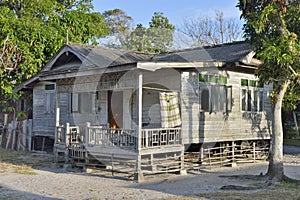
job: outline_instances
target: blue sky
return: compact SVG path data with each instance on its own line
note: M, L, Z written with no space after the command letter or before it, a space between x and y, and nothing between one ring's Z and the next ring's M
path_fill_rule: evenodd
M101 13L107 10L118 8L126 12L130 16L134 19L134 24L142 23L144 26L148 26L150 20L154 12L163 12L170 22L176 26L182 24L184 18L188 17L203 16L210 16L214 17L216 10L224 12L224 17L233 17L238 19L240 14L239 10L236 7L238 0L92 0L96 11Z

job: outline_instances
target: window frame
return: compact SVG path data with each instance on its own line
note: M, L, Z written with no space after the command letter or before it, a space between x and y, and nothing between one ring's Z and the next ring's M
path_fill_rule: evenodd
M88 113L92 114L98 113L98 102L99 104L98 96L98 92L75 92L69 94L69 102L70 106L69 111L71 113L79 113L84 114ZM82 105L85 104L87 105Z
M50 83L52 84L46 84L44 85L45 95L45 110L44 110L46 114L54 114L55 112L55 95L56 87L54 83Z
M199 99L200 111L203 112L231 112L232 108L232 86L228 85L227 84L228 80L227 76L225 76L218 74L207 74L199 73ZM208 97L202 95L204 91L208 91L206 95L208 95ZM205 99L205 103L204 105L204 101Z
M246 112L259 113L264 111L264 100L265 98L264 93L264 89L263 85L260 85L257 80L249 79L241 79L241 85L240 83L241 89L241 93L240 104L241 104L240 108L242 112Z
M80 93L71 93L70 95L70 99L71 107L70 105L71 111L71 113L79 113L80 111Z

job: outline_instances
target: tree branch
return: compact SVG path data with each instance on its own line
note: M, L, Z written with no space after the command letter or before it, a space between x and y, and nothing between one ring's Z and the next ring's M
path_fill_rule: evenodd
M296 76L300 76L299 75L290 65L288 67L291 72Z

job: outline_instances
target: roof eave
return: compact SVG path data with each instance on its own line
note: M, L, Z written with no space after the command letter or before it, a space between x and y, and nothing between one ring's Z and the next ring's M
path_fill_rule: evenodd
M121 72L128 71L136 69L136 63L132 63L128 64L120 65L116 66L112 66L104 68L96 68L98 67L93 68L83 69L70 71L66 71L51 73L46 73L40 76L39 80L43 81L54 80L58 79L71 78L85 76L89 76L99 74L112 73L117 72Z
M211 67L222 67L227 63L220 61L205 61L201 62L138 62L137 65L137 69L141 69L149 71L155 71L160 69L175 68L181 69L188 68L192 68Z
M33 84L39 82L39 74L36 75L29 79L25 81L21 84L17 86L12 90L17 93L18 92L22 91L26 89L32 89L33 87L31 86L35 85Z

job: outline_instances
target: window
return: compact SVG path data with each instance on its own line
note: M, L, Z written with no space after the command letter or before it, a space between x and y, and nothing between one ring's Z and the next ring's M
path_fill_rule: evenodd
M204 74L199 74L199 99L201 108L199 108L203 111L210 112L226 112L231 111L232 88L231 86L226 86L227 82L227 77L219 75Z
M91 98L91 94L89 93L80 93L79 98L80 96L79 100L80 106L80 112L83 113L91 113L93 104L92 103Z
M46 84L45 87L46 92L48 89L48 91L51 90L55 90L55 85L53 84Z
M241 107L242 111L256 112L260 112L263 111L263 85L254 80L241 79Z
M107 92L105 91L100 91L95 94L95 109L94 107L95 112L100 113L101 113L105 112L107 108L106 109L107 97Z
M71 96L71 106L72 104L71 108L71 112L79 112L79 94L77 93L72 93Z
M55 84L46 84L45 87L45 112L48 114L54 114L55 110Z
M84 92L82 93L74 93L70 94L70 99L69 103L71 104L70 108L72 113L95 113L97 110L97 97L96 93L92 93Z
M25 112L26 110L26 100L22 98L22 99L19 100L18 105L18 111L22 111Z

